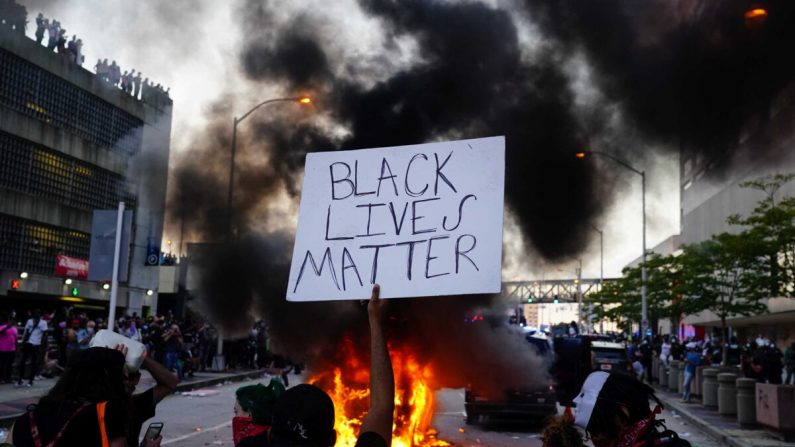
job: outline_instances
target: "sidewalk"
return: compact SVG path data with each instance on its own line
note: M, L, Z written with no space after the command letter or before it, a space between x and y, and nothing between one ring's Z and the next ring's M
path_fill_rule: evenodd
M56 382L56 378L36 380L32 387L17 387L12 384L6 384L0 385L0 427L9 427L18 416L24 413L29 405L37 403L40 397L46 394ZM233 382L265 376L265 372L257 370L244 370L223 373L205 372L196 373L193 377L184 379L177 387L176 392L188 391L197 388L212 386L220 383ZM147 371L142 371L142 376L137 388L139 392L155 385L154 381Z
M696 398L689 404L682 403L679 395L662 388L655 386L657 397L662 401L666 408L679 415L721 443L734 447L794 447L795 443L784 442L782 437L771 430L767 430L762 426L749 427L741 426L737 421L736 416L724 416L719 414L716 409L709 409L701 405Z

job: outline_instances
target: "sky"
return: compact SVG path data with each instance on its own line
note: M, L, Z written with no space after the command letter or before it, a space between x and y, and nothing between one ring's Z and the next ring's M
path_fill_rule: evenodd
M39 12L62 23L69 36L75 34L84 41L85 68L91 70L98 58L114 60L125 70L136 69L155 82L170 87L174 103L171 154L171 170L194 151L197 139L218 120L220 106L227 113L230 128L233 116L268 98L295 95L286 85L253 80L243 70L240 55L242 42L254 31L241 23L242 1L223 2L204 0L137 1L97 0L63 2L30 0L20 2L28 7L30 21ZM333 30L323 30L335 40L328 43L329 57L338 56L352 62L344 68L350 76L359 76L364 84L383 78L384 74L370 64L357 65L356 60L376 60L380 57L390 58L387 71L414 64L417 52L412 40L386 32L379 22L365 15L354 0L325 1L304 0L296 1L270 2L277 22L294 21L299 27L303 16L323 16L322 25ZM641 192L639 176L603 160L593 160L614 184L601 214L591 224L604 233L604 277L617 277L624 266L641 254ZM647 246L651 248L679 231L679 177L678 158L673 150L657 150L655 141L633 138L633 144L644 145L645 156L634 167L647 171ZM599 238L596 230L580 247L582 253L548 262L523 240L515 218L507 214L505 233L506 262L503 275L505 280L573 278L578 259L582 260L584 277L598 278L600 273ZM596 93L588 64L575 58L564 62L571 77L576 101L587 103ZM548 44L538 30L520 22L519 36L523 51L529 55ZM284 202L280 208L287 231L296 223L294 200L283 193L278 200ZM178 240L177 224L167 222L166 240ZM545 209L537 209L537 213L543 218ZM488 5L499 5L506 2L492 1ZM29 25L28 36L35 30ZM567 182L567 177L554 181Z

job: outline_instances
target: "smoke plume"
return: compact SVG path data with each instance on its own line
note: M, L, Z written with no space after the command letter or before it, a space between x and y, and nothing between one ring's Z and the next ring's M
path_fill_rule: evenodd
M238 242L224 245L203 261L200 305L230 332L246 330L251 315L267 317L276 347L296 359L318 355L336 345L345 331L364 331L366 319L357 303L289 303L284 300L293 233L262 228L274 201L298 201L304 156L307 152L413 144L445 139L506 135L506 206L528 244L547 260L562 260L581 251L592 231L589 225L611 200L612 176L600 175L593 164L575 159L574 152L595 148L638 161L645 155L631 149L641 140L710 157L728 159L743 126L756 115L764 119L772 101L795 74L795 62L785 50L793 48L793 7L786 1L771 1L769 21L759 29L744 23L742 2L662 1L579 2L572 0L529 0L516 9L504 9L476 1L390 0L358 0L361 15L380 26L383 50L379 56L362 56L334 40L343 24L331 22L320 10L283 15L278 2L244 0L236 13L241 25L239 68L251 84L252 96L261 87L277 87L289 96L310 92L317 101L313 113L284 108L248 118L246 136L239 140L232 222ZM422 357L450 366L443 382L457 385L503 374L507 381L520 381L518 373L533 363L529 346L500 326L463 324L464 318L480 309L504 319L503 304L493 297L452 297L421 300L397 300L391 303L392 332L418 348ZM212 123L175 168L172 197L174 217L186 223L190 237L221 241L226 233L226 194L232 110L226 99L209 112ZM578 63L587 65L594 93L585 103L571 73ZM528 32L540 43L526 49Z

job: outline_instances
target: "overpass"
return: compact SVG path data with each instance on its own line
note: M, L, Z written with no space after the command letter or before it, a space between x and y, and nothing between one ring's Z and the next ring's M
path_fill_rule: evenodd
M580 292L584 297L595 292L600 291L603 283L615 281L615 278L595 279L584 278L580 279L556 279L508 281L503 281L501 294L503 298L509 301L515 301L529 303L579 303L578 296Z

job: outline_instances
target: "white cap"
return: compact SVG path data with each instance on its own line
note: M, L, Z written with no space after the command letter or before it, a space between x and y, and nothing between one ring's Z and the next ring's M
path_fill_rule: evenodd
M576 405L574 409L575 420L575 424L583 429L587 429L593 410L597 402L597 399L603 387L609 376L609 374L603 371L597 371L591 373L586 379L579 394L573 401Z

